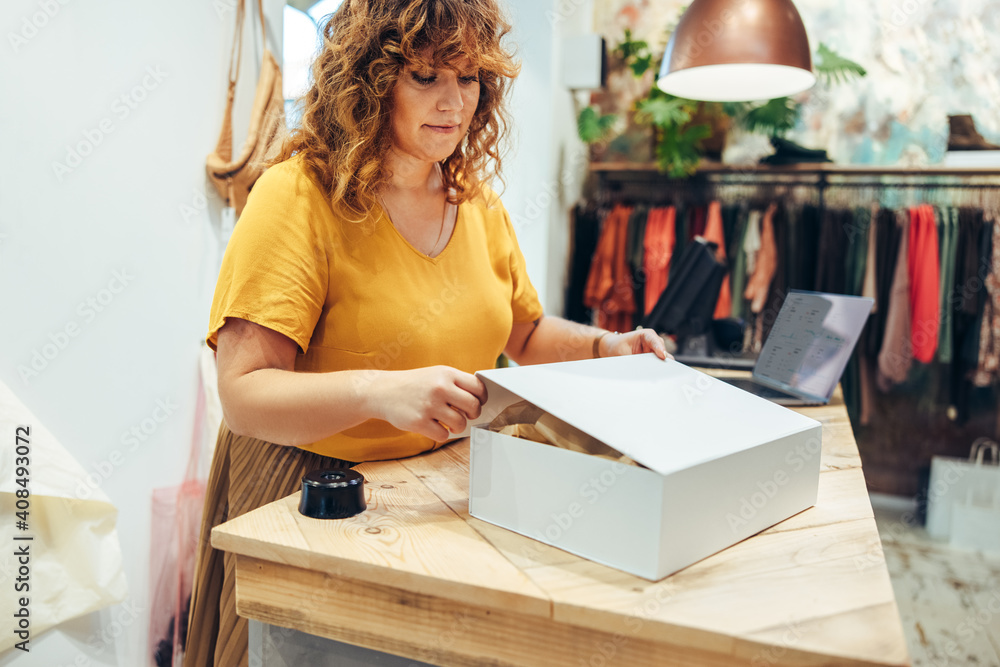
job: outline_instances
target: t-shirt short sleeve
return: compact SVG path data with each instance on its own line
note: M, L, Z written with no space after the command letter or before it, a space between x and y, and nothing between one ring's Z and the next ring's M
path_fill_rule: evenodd
M207 343L216 350L218 332L228 318L233 317L250 321L278 332L292 339L304 353L307 349L326 299L329 271L326 244L316 231L329 214L320 190L292 160L270 168L258 179L226 248L212 304Z
M504 209L504 220L510 240L510 272L513 284L511 305L514 323L521 323L532 322L542 317L544 312L536 291L531 282L527 272L524 258L519 246L508 212Z

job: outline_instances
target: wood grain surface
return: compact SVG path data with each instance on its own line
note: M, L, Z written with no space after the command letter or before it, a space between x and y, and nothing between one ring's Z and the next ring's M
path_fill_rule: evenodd
M772 665L909 665L908 654L852 431L838 393L831 405L800 410L824 425L818 505L656 583L589 561L471 517L468 513L469 445L466 439L413 459L363 464L355 468L365 476L368 510L354 518L331 522L309 519L297 513L298 493L240 517L213 530L213 545L237 554L238 613L258 620L441 665Z

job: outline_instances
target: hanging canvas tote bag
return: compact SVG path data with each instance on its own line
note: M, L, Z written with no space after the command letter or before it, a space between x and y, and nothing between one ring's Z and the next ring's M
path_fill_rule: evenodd
M231 54L226 108L221 132L215 150L205 159L209 178L228 208L234 209L236 217L241 213L250 190L263 171L262 160L278 148L284 132L285 121L281 71L274 57L266 47L266 34L262 0L257 1L261 21L263 57L246 140L237 156L233 158L233 125L232 121L236 84L239 74L242 46L243 25L245 21L245 0L238 0L236 26Z

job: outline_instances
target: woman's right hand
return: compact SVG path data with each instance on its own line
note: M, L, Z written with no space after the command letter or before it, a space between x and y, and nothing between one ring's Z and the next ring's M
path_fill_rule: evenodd
M436 366L404 371L386 371L377 376L372 385L373 410L377 417L402 430L418 433L441 443L465 430L468 420L479 417L481 409L487 398L486 388L482 381L474 375L446 366Z

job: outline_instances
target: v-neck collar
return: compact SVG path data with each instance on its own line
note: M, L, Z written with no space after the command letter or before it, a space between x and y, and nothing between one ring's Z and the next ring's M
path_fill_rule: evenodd
M426 254L414 247L400 232L392 222L387 211L379 202L375 202L380 212L379 219L384 220L386 225L391 229L393 234L415 254L421 258L432 263L438 263L448 252L451 247L458 232L462 213L462 204L456 205L455 221L447 242L440 252L433 257Z

